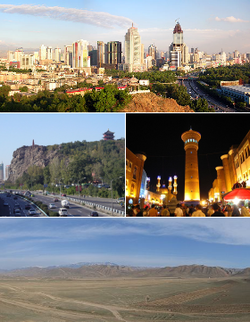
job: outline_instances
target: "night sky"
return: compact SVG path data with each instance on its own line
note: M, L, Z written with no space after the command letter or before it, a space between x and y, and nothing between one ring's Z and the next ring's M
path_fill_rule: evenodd
M213 113L189 114L185 113L179 114L148 113L140 114L131 113L126 115L126 145L133 153L144 152L147 157L144 168L148 176L151 180L150 190L155 191L155 187L157 182L157 176L161 175L161 184L165 183L167 187L169 176L177 175L178 193L177 199L181 201L184 197L185 156L184 143L181 139L182 132L190 130L190 127L201 134L201 140L199 141L198 160L199 164L200 192L201 199L207 199L209 191L213 182L217 175L215 167L223 165L220 156L227 153L232 145L239 145L247 133L250 129L250 115L241 113Z

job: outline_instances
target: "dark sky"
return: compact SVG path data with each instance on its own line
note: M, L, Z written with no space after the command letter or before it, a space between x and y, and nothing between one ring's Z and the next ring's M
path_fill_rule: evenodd
M199 167L200 185L201 199L208 199L208 192L212 186L213 181L217 176L215 167L223 165L220 156L228 152L232 145L239 145L247 133L250 129L250 115L241 113L203 113L199 114L195 113L184 113L180 114L162 113L146 113L142 114L132 113L126 115L126 145L133 153L144 152L147 156L145 163L144 168L151 180L151 190L154 190L157 181L156 179L159 174L162 177L161 184L165 181L167 186L169 176L177 175L178 191L178 200L183 200L184 196L185 155L184 147L184 143L181 139L182 132L189 131L190 127L201 134L201 139L199 143L198 157Z

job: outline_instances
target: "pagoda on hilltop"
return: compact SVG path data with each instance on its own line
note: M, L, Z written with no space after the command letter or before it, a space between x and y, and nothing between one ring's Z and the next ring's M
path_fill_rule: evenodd
M103 135L103 140L106 140L104 141L109 140L114 140L114 132L109 131L109 128L108 131L106 131Z

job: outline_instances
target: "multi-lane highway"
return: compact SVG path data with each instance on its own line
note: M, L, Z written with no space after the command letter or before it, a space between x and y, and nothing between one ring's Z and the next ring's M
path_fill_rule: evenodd
M63 197L59 195L43 195L37 192L33 198L33 199L42 201L44 204L48 205L53 202L56 206L56 208L50 210L54 210L58 212L59 208L61 208L61 200L68 200L70 204L69 207L68 212L70 216L85 217L91 217L93 212L97 212L99 217L108 216L112 215L113 216L123 216L122 212L124 212L124 208L114 200L110 199L94 197L87 196L83 197L75 196L69 196ZM96 209L92 208L96 205ZM58 198L58 201L53 201ZM112 207L113 209L113 215L112 212Z
M54 211L58 213L60 208L64 208L61 204L61 200L68 200L69 204L69 208L67 210L67 217L91 217L95 216L100 217L114 216L116 217L120 216L124 216L124 207L113 199L99 198L86 196L86 197L73 196L69 196L63 197L59 195L43 195L42 193L34 192L33 191L34 197L31 199L35 201L40 201L48 206L52 203L56 206L50 211ZM16 216L14 211L15 201L17 197L21 206L21 214L18 214L18 216L29 216L28 212L25 208L25 206L28 203L19 196L15 195L13 190L13 194L5 193L1 194L2 201L2 205L0 204L0 216ZM4 203L8 203L8 205L4 206ZM58 199L58 201L54 200Z
M218 112L235 112L236 110L229 107L225 104L221 102L220 102L203 91L201 90L203 89L199 88L195 80L185 79L187 80L183 80L183 83L185 87L186 87L189 94L193 99L204 98L208 101L208 106Z
M46 215L42 212L33 204L22 197L20 196L8 193L1 193L0 196L0 216L9 217L46 217Z

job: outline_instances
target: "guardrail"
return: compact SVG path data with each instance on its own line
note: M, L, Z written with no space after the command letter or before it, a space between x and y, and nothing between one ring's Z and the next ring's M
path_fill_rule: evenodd
M42 212L40 213L42 213L47 217L49 217L44 211L33 202L27 199L21 195L19 195L21 198L32 204Z
M112 212L112 208L104 206L94 203L87 201L82 200L73 198L74 197L63 197L66 199L72 201L76 203L83 204L81 205L85 204L93 207L94 205L97 208L107 211L108 211ZM125 212L120 210L114 209L113 207L113 213L115 213L125 217Z

